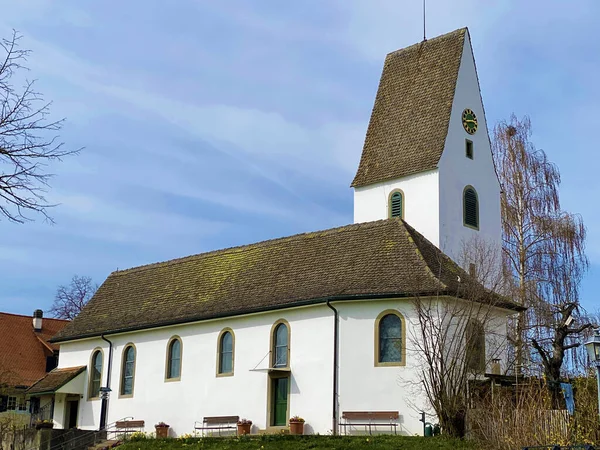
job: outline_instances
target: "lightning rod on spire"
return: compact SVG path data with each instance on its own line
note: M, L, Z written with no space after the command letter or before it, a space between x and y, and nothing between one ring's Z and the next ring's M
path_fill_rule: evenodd
M423 0L423 41L426 41L426 0Z

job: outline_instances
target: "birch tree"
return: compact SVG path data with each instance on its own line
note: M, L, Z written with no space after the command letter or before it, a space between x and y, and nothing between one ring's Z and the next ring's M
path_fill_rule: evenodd
M555 405L560 401L560 375L566 351L579 345L574 338L592 325L584 318L579 301L579 285L589 265L585 252L586 231L581 216L562 211L559 198L560 174L557 166L551 163L543 151L535 148L531 140L531 124L529 118L518 119L513 114L508 122L501 122L494 128L493 143L493 155L503 194L501 199L502 219L504 276L511 282L514 299L528 310L520 313L516 323L514 340L517 372L531 359L538 360L548 381Z

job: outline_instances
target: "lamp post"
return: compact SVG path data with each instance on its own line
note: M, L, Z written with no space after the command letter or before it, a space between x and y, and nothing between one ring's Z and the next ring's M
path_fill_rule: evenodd
M600 328L598 328L594 336L587 342L585 344L591 362L596 368L597 374L596 372L598 387L598 393L599 415L600 413Z
M100 393L101 403L100 424L99 431L106 429L107 412L108 400L110 395L111 389L108 387L100 387Z

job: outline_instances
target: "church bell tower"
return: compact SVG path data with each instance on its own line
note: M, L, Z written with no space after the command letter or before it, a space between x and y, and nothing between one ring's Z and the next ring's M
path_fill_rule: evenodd
M395 217L403 219L457 262L464 248L473 239L484 240L499 249L501 245L500 187L493 163L490 142L468 28L463 28L391 53L387 55L366 136L359 167L351 185L354 189L354 222L359 223Z

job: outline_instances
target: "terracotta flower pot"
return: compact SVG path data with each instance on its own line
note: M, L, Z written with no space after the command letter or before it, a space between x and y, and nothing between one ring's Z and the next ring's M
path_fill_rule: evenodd
M250 433L252 424L248 423L244 423L246 424L238 424L237 427L237 434L240 435L249 435Z
M167 438L168 436L169 430L169 426L162 426L158 427L155 427L156 433L156 437L157 439L162 438Z
M293 435L302 435L303 433L304 426L304 422L292 421L291 420L289 424L290 428L290 434Z

